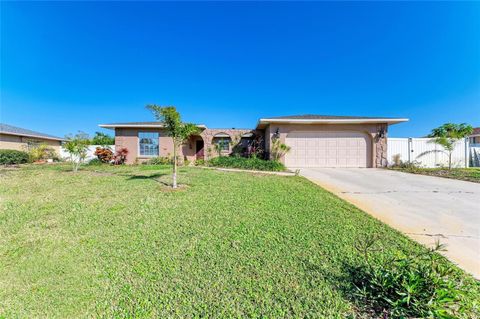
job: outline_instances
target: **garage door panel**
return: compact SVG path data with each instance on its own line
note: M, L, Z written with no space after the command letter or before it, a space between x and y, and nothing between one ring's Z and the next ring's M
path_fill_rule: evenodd
M296 142L296 147L301 148L305 148L306 146L306 139L302 138L298 138Z
M287 135L286 144L291 147L291 151L286 155L285 162L287 166L294 167L367 167L370 162L369 156L370 154L370 139L366 134L359 132L337 131L339 132L292 132Z
M329 138L327 141L327 147L328 147L332 148L337 146L337 141L335 139Z
M347 149L338 149L337 154L338 157L341 158L347 158Z
M307 138L306 141L306 147L311 148L316 147L317 143L317 140L314 138Z

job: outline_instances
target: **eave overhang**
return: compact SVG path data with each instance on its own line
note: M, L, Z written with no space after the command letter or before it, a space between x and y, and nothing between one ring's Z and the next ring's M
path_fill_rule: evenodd
M265 118L259 120L257 124L257 129L263 129L270 124L367 124L378 123L395 124L409 121L409 118L389 118L355 119L356 118L348 119L349 118L341 119L271 119Z

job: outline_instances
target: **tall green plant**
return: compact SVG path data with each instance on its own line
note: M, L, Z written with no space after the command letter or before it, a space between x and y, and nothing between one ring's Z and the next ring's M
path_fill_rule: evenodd
M33 162L49 159L53 159L58 157L56 154L54 149L50 147L45 143L41 143L41 144L30 147L29 151L28 152L30 161Z
M66 137L67 141L64 143L63 148L70 154L69 158L72 164L73 172L77 172L80 165L85 160L90 142L89 137L86 133L80 132L73 136L71 135Z
M291 148L287 145L281 142L279 138L274 138L272 141L271 152L273 161L279 161L283 156L289 152Z
M184 123L181 121L181 117L175 106L147 105L147 109L152 111L156 119L162 123L168 135L172 137L174 146L173 151L173 180L172 187L177 189L177 184L178 148L192 135L199 133L199 128L195 124L189 123Z
M448 157L448 169L451 169L452 165L452 154L455 148L456 143L469 135L473 133L473 127L465 123L459 124L447 123L437 128L434 128L429 136L429 137L433 138L432 142L436 144L441 146L444 150L433 150L424 152L419 155L420 157L429 153L438 152L446 154Z
M214 148L217 153L218 157L221 157L222 155L222 144L220 143L214 143L213 148L214 146Z

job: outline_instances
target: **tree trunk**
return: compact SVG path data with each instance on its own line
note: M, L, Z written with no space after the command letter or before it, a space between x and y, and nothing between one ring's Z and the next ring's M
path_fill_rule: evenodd
M452 152L449 152L449 170L451 170L451 164Z
M177 188L177 146L175 142L174 141L173 160L174 158L173 169L173 181L172 186L174 189Z
M72 168L73 172L76 172L77 170L77 168L75 160L73 156L73 155L71 156Z

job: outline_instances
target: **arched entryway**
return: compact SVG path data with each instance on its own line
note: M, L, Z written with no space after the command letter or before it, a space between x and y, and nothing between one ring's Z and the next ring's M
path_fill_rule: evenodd
M195 158L197 160L204 160L205 158L205 144L203 138L200 136L194 136L193 139L194 139L193 142L194 146Z

